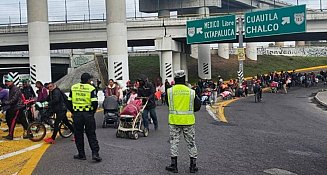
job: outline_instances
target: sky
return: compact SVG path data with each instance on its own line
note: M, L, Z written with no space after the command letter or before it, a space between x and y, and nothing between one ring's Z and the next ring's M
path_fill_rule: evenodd
M67 12L68 20L89 20L88 1L89 1L90 5L90 13L91 19L103 19L105 16L105 0L71 0L66 0L67 4ZM17 23L24 23L27 21L26 16L26 0L0 0L0 24ZM48 0L49 10L49 21L65 21L65 0ZM322 4L322 8L327 10L327 0L282 0L285 2L293 4L297 4L298 1L300 5L301 4L307 4L307 8L320 9L320 1ZM146 14L138 12L138 0L126 0L127 8L127 17L131 18L135 17L135 11L137 17L142 17L146 16Z

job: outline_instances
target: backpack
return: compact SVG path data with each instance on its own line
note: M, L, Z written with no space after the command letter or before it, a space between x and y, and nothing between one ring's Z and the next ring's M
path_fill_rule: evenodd
M69 111L72 111L72 107L71 103L68 99L68 96L61 90L60 90L63 101L66 107Z

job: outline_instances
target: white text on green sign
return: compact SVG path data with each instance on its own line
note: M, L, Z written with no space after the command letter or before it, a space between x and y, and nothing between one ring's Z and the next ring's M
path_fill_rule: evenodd
M228 16L216 17L212 18L208 18L199 20L189 21L187 23L187 42L188 44L209 42L227 40L232 40L236 38L236 26L235 15L230 15Z
M288 7L270 10L253 12L245 14L245 37L248 38L266 36L286 34L297 33L301 33L306 31L306 6L304 5L298 6Z

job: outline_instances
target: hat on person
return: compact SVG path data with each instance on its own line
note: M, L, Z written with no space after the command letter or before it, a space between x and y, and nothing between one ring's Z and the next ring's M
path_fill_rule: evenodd
M183 70L177 70L179 71L175 71L174 74L174 78L181 78L185 76L185 71Z
M6 76L8 77L4 80L7 82L13 82L13 78L10 76Z
M86 82L92 78L94 77L88 73L83 73L81 76L81 80L82 82Z

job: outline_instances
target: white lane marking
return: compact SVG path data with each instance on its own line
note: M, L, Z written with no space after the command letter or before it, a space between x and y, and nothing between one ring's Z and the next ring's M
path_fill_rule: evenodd
M21 137L19 138L13 138L14 141L19 141L24 139ZM0 144L2 142L10 142L12 140L0 140Z
M276 168L272 168L270 169L264 170L265 173L273 175L298 175L294 173L286 170Z
M42 146L44 144L42 143L35 145L25 148L21 150L10 153L0 156L0 160L2 160L10 157L15 156L19 154L27 152L38 148Z
M321 157L321 155L317 153L306 151L307 152L302 151L292 150L288 150L288 153L299 155L304 156L319 157Z
M4 131L8 129L8 127L0 127L0 130ZM18 126L16 126L15 129L19 128L23 128L24 127Z
M211 110L210 108L212 108L208 105L206 105L206 109L209 115L215 120L219 122L221 121L216 117L216 116Z

